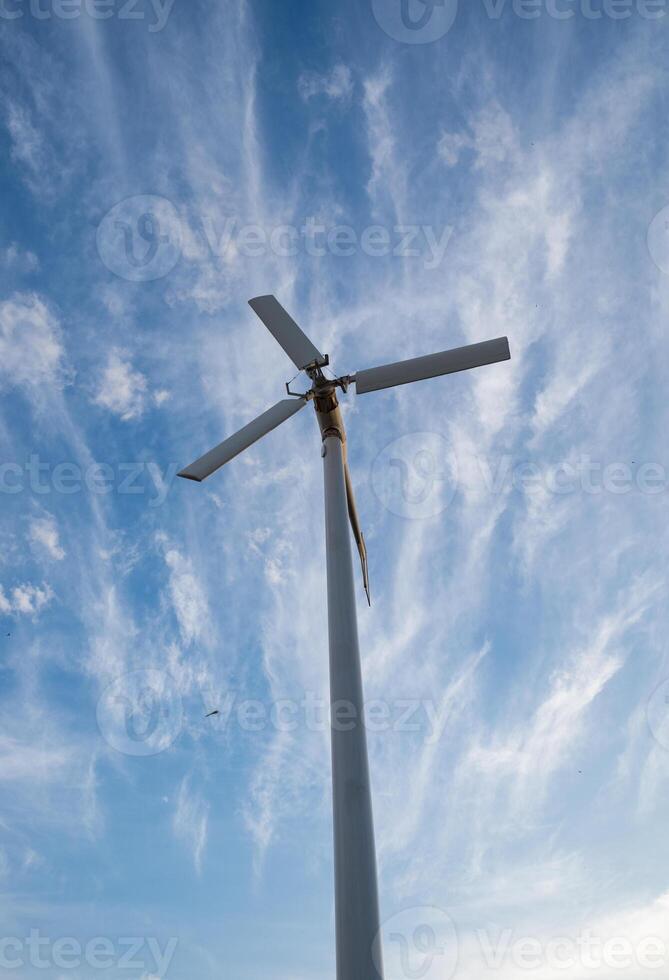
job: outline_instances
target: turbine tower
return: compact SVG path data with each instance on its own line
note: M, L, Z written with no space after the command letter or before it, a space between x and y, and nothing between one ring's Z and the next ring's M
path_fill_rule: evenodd
M324 479L331 720L337 980L383 980L375 848L364 716L364 708L349 523L360 555L364 588L369 602L367 554L358 516L347 459L346 435L337 395L355 382L358 395L507 360L511 357L506 337L365 370L354 375L328 379L322 371L330 359L318 350L273 295L250 299L249 304L298 369L308 375L312 387L304 394L294 394L286 384L290 397L281 401L179 473L181 477L200 482L313 401L321 432Z

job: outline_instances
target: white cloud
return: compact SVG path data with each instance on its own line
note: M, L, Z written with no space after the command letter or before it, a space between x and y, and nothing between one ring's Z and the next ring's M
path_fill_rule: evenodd
M468 135L461 133L444 133L438 143L438 153L442 160L450 167L457 165L462 150L471 146L471 140Z
M6 817L16 831L23 825L26 813L31 813L31 825L47 824L52 831L56 826L65 832L79 836L83 832L92 836L100 824L94 774L95 759L87 745L59 730L51 703L44 711L38 703L30 703L24 699L17 706L17 711L6 718L12 735L0 735L0 784L5 784L7 803L5 810ZM25 869L41 867L42 859L27 840L16 855Z
M543 805L552 777L566 764L578 745L586 729L587 718L596 700L624 665L626 657L624 639L627 632L638 623L648 608L653 589L641 583L631 589L626 602L619 598L618 609L607 615L592 629L583 647L563 658L550 681L544 697L527 720L517 723L506 733L497 732L486 745L484 737L474 740L460 767L460 779L475 785L479 803L495 812L497 833L510 836ZM506 796L508 810L502 805Z
M29 584L24 584L14 588L11 592L13 609L16 613L26 615L37 615L53 598L53 593L50 586L46 585L42 588Z
M178 303L189 302L194 303L200 312L212 315L226 309L234 298L231 288L229 270L224 267L222 263L215 263L203 260L195 265L191 271L188 284L167 290L165 298L167 303L172 306Z
M26 850L23 856L22 865L22 870L25 871L31 869L37 868L43 865L44 861L43 857L36 851L29 847Z
M24 583L13 588L8 597L0 584L0 613L7 615L27 615L36 616L49 604L54 597L54 593L48 583L41 587L28 583Z
M45 552L52 560L59 561L65 558L65 552L60 544L58 527L55 518L51 515L31 520L29 530L29 535L30 539L41 551Z
M463 149L471 149L475 154L475 167L479 169L504 162L517 153L517 137L511 117L496 100L483 107L471 120L469 132L444 133L437 144L438 154L448 167L453 167L458 164Z
M183 556L177 549L169 546L163 536L159 535L158 540L164 547L165 562L169 570L169 593L179 626L182 640L186 645L203 637L209 625L209 610L205 592L201 582L193 569L191 561Z
M57 81L66 69L63 60L52 55L47 46L34 40L27 32L15 31L12 36L5 36L3 47L4 67L12 74L5 81L5 89L13 94L6 99L0 109L11 140L11 158L18 164L17 175L39 199L53 199L66 185L74 169L83 166L85 156L82 152L83 119L87 113ZM109 124L109 113L105 121Z
M338 64L328 73L321 74L311 71L302 73L298 80L298 91L301 97L305 102L321 94L335 101L349 101L353 92L353 83L351 71L345 64Z
M473 128L473 145L477 155L476 167L484 167L492 163L501 163L513 157L517 150L517 142L518 138L514 124L508 112L501 107L498 102L494 101L482 109L474 121Z
M33 124L27 109L19 104L10 101L6 105L6 124L12 140L11 154L14 161L23 165L36 176L46 168L46 155L43 137Z
M380 212L385 202L389 204L392 216L400 223L404 223L407 189L406 157L398 150L397 143L398 129L391 115L393 74L385 67L365 80L363 106L366 122L368 150L371 162L371 173L367 183L367 191L373 205L374 213Z
M64 364L64 354L60 324L43 300L35 294L16 294L0 303L0 384L31 387L62 384L66 379Z
M181 840L191 849L196 872L201 873L203 859L207 841L208 827L209 805L202 796L192 788L190 777L185 776L178 788L176 806L173 821L173 831L176 837Z
M63 771L69 768L74 760L73 750L66 746L41 745L24 742L8 735L1 735L0 740L0 782L27 782L32 779L34 784L37 779L49 782L61 779Z
M36 255L31 251L21 249L16 243L12 243L4 249L0 249L0 265L9 270L15 272L31 272L39 269L39 261Z
M161 407L165 402L169 400L170 396L170 392L164 389L160 389L153 393L153 399L156 406Z
M147 381L144 375L133 368L127 352L116 349L110 352L107 362L101 374L97 391L94 397L94 402L115 414L125 421L129 421L138 418L143 414L146 404Z
M544 386L537 393L533 416L530 423L534 432L534 443L544 437L557 420L562 419L568 409L584 391L589 383L606 363L606 342L599 342L596 346L591 342L580 340L577 347L577 338L567 338L559 348L556 363Z
M124 292L118 288L116 284L107 284L100 289L100 299L107 311L114 317L121 317L127 313L127 309L128 299Z

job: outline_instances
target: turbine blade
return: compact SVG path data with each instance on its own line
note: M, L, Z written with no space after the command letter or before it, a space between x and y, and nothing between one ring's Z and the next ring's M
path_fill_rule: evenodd
M307 404L306 398L292 398L281 401L180 472L177 476L195 481L201 482L226 463L292 416Z
M508 338L503 337L497 339L361 371L355 377L357 394L365 393L466 370L510 359Z
M363 534L361 530L352 484L348 462L345 461L344 466L347 501L349 517L353 534L358 548L361 562L363 580L363 584L367 597L368 603L371 607L371 600L369 583L367 553Z
M299 370L303 369L314 362L326 363L323 356L273 295L266 295L249 300L249 304Z

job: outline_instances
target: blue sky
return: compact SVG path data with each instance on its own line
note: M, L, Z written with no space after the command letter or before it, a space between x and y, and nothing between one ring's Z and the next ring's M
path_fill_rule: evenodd
M53 977L332 978L334 947L328 733L317 708L328 695L321 469L317 425L306 410L202 486L174 479L177 470L280 398L295 369L246 304L252 295L274 292L341 373L503 335L511 339L511 363L345 401L352 471L369 552L373 605L358 608L366 692L382 719L369 736L388 980L408 977L396 936L406 936L413 969L432 979L518 978L529 966L517 944L528 937L535 978L646 977L669 962L666 808L669 771L667 612L666 326L669 296L666 8L661 3L447 3L431 11L410 0L403 27L399 3L141 2L132 7L5 1L0 14L0 180L0 700L0 951L16 977L44 976L35 961L34 929ZM623 944L620 961L564 962L585 934ZM414 929L427 922L448 953L426 960ZM104 972L86 944L104 938ZM128 937L142 937L128 967Z

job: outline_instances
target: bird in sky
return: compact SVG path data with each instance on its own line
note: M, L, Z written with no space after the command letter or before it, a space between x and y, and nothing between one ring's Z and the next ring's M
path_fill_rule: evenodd
M215 710L205 715L205 718L209 718L213 716L218 715L220 713L218 709Z

